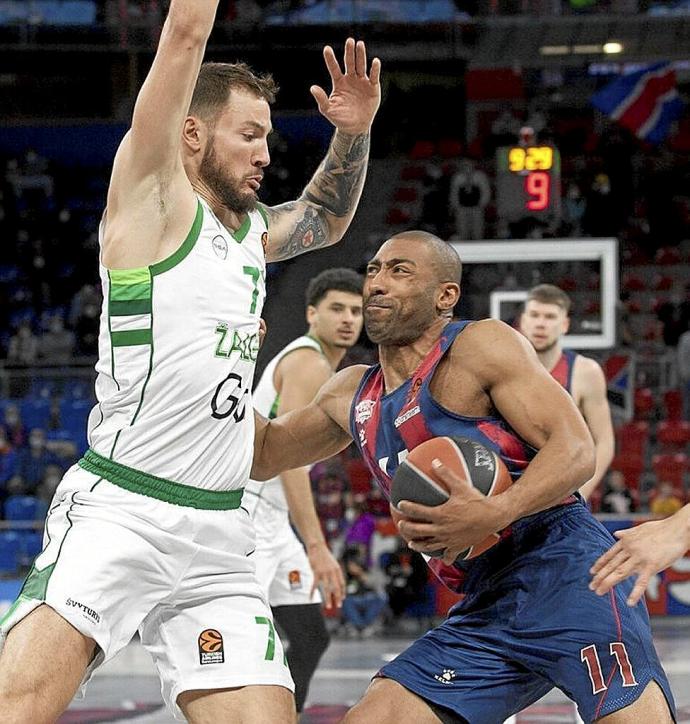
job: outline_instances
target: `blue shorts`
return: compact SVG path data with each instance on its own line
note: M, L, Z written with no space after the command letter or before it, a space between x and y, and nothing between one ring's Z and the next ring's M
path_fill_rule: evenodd
M498 724L538 700L555 686L576 702L583 722L591 722L634 703L652 679L662 688L675 719L675 710L669 684L655 651L645 602L631 609L625 602L633 581L622 583L603 598L588 590L590 566L615 540L580 502L524 518L513 525L513 534L483 555L469 568L466 589L471 592L451 610L446 621L418 640L379 672L379 676L391 678L433 705L456 715L457 720L477 724Z

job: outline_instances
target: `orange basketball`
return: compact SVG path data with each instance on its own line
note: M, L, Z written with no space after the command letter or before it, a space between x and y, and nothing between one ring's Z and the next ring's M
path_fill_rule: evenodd
M438 459L464 482L487 496L498 494L506 490L513 482L506 466L495 452L469 438L453 437L437 437L424 442L412 450L396 471L391 488L391 515L396 523L405 517L396 507L401 500L408 500L428 506L442 505L449 498L448 489L432 468L432 460ZM484 540L464 551L458 557L461 561L479 556L500 540L499 534L492 534ZM441 557L444 551L438 550L426 554L433 557Z
M211 653L215 652L221 649L223 645L222 635L216 630L212 629L206 629L199 636L199 646L204 652Z

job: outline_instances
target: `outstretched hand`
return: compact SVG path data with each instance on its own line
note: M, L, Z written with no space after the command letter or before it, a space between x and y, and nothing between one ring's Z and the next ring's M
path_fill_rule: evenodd
M627 600L629 606L635 606L643 595L652 576L670 565L684 554L688 547L687 524L684 517L678 513L664 520L651 521L629 529L615 531L614 535L619 539L611 549L604 554L595 562L590 571L593 577L589 587L599 595L604 595L615 585L633 575L637 575L635 584Z
M501 527L491 500L462 480L438 460L434 460L432 464L436 475L444 482L450 494L449 499L441 505L430 507L408 501L400 501L397 508L406 517L398 523L400 534L412 550L424 553L444 548L443 562L451 566L461 552L482 541Z
M325 62L331 78L332 88L329 96L320 86L314 85L309 89L316 101L320 112L339 130L347 134L356 135L368 132L381 100L380 79L381 61L376 57L372 62L369 74L367 74L367 56L364 42L348 38L345 44L343 73L331 46L325 46L323 52Z

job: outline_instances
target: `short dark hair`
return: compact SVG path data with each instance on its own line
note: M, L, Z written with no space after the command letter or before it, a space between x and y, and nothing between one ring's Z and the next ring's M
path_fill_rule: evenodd
M408 230L394 235L389 240L401 239L414 241L425 244L433 251L433 266L438 282L454 282L461 286L462 274L462 264L460 256L453 246L434 234L421 230Z
M189 111L190 115L196 115L207 121L213 122L221 110L227 103L232 89L242 89L272 104L278 91L278 87L270 74L257 74L245 63L205 63L201 66L192 98Z
M309 306L316 306L326 295L330 290L346 292L358 295L362 295L363 291L363 277L352 269L346 268L333 268L323 271L311 279L306 291L306 304Z
M540 284L529 290L528 295L525 301L525 307L529 301L534 301L545 304L554 304L562 308L568 316L572 303L570 298L563 290L556 286L551 284Z

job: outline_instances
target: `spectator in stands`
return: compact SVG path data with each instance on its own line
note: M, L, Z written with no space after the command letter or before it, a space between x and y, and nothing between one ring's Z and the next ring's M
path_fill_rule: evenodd
M458 239L463 240L480 240L484 238L485 210L491 198L491 192L488 177L482 170L475 168L474 163L468 159L464 159L460 163L457 171L451 179L449 195L449 205L455 219L455 232Z
M679 383L683 399L683 416L685 420L690 421L690 330L687 330L680 336L677 349L677 364Z
M681 282L675 281L669 300L660 305L657 311L657 316L663 327L662 335L664 343L670 347L676 347L681 336L690 326L690 283L686 288Z
M602 237L615 236L619 230L617 223L611 213L611 184L608 174L600 173L595 176L586 198L586 208L582 220L582 227L585 234L594 237Z
M18 457L16 474L10 483L13 494L20 493L32 494L42 482L47 466L54 465L60 466L60 461L53 452L48 449L45 432L39 428L33 428L29 435L27 448L21 450Z
M389 504L378 485L374 484L368 493L366 503L368 511L377 518L388 518L390 514Z
M658 491L654 497L650 505L650 512L654 515L660 517L669 517L675 513L683 507L683 503L675 493L672 484L664 481L660 481L658 487Z
M375 633L375 624L386 604L384 598L377 593L371 582L367 560L367 553L362 546L354 546L347 547L342 559L346 581L346 597L342 605L342 613L344 622L348 628L354 629L362 638Z
M388 606L392 616L391 627L395 628L408 607L419 599L428 581L428 569L424 560L419 553L411 551L401 538L396 551L388 555L384 568L386 579L385 589L388 597Z
M565 232L568 236L575 237L582 235L582 222L586 209L586 201L583 195L579 184L575 182L570 182L567 188L563 205L564 213Z
M98 351L98 343L100 312L100 306L97 295L95 297L91 296L85 296L82 303L74 325L76 340L76 351L79 356L92 357L96 356Z
M30 366L35 364L38 354L38 339L33 333L29 320L23 320L20 325L16 333L10 340L7 359L8 364L19 366Z
M63 471L61 467L57 465L47 465L44 470L44 474L40 484L35 491L36 496L45 504L49 505L54 495L55 491L63 476Z
M606 487L602 495L600 511L603 513L626 514L633 512L635 509L635 505L633 497L626 484L625 477L621 471L616 470L612 470L609 475Z
M48 331L43 334L39 340L39 355L41 362L49 364L64 365L69 364L73 359L75 347L75 337L73 332L65 329L63 320L61 316L56 315L51 318Z
M345 534L345 544L347 548L358 546L365 552L367 562L370 562L371 541L376 528L376 518L368 509L365 498L359 497L353 501L352 506L354 513L351 523Z
M19 408L15 404L8 404L5 408L3 421L1 426L4 431L6 437L12 446L16 449L20 449L25 445L27 438L27 431L21 419Z
M0 425L0 498L3 497L5 487L11 478L16 474L17 458L16 452L7 436L5 428Z
M317 477L315 501L318 514L321 521L326 539L331 542L340 535L343 525L345 509L343 501L344 484L337 472L331 469L326 469L321 475Z

